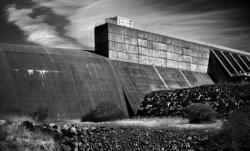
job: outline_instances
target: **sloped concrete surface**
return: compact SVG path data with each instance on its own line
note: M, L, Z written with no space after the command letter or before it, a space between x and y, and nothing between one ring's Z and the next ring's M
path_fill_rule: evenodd
M157 67L158 74L152 65L145 65L133 63L111 60L91 52L81 50L49 48L35 46L4 44L0 44L0 114L15 115L29 115L35 112L40 108L44 108L48 111L49 119L78 119L90 113L97 112L100 104L105 104L112 109L116 108L124 113L127 117L129 112L134 115L143 99L146 94L153 91L189 87L189 86L178 69ZM202 81L203 77L197 77L195 73L193 76L195 85L205 84L210 84L211 80L207 83L207 81ZM101 110L105 114L111 111L107 108L105 111ZM167 88L164 82L169 86ZM208 75L204 75L209 79Z
M79 118L93 110L102 102L110 102L123 111L127 115L126 105L124 99L121 87L108 59L86 51L48 48L2 44L0 46L0 102L1 100L0 110L1 114L9 114L28 115L41 107L43 108L47 108L49 112L49 118L54 119Z

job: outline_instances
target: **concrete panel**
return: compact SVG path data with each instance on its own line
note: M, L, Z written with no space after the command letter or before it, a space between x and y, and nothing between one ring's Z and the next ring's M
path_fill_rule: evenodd
M129 53L136 54L138 55L138 51L139 51L137 46L131 45L127 45L126 43L125 46L124 44L125 48L123 52L125 53Z
M149 49L153 49L153 41L148 41L147 44L147 48Z
M135 30L131 28L124 28L123 33L123 35L127 35L131 37L137 37L137 30Z
M197 50L192 50L191 56L199 58L203 57L202 56L201 52Z
M118 43L111 41L110 40L109 45L110 50L114 50L109 52L112 53L110 52L115 53L115 51L126 53L134 54L138 54L138 47L133 45L129 45L122 43ZM111 56L110 54L109 56Z
M170 37L166 37L166 41L164 42L168 45L171 45L173 40L174 39Z
M185 70L189 70L190 72L191 68L191 64L189 63L183 62L179 62L179 68Z
M204 58L209 59L209 57L210 53L208 52L203 52L201 57Z
M157 42L157 38L156 34L150 33L147 35L147 40Z
M130 60L130 62L138 63L138 54L133 54L121 52L110 50L109 58L112 60L116 60L125 61Z
M119 39L121 38L117 38L121 35L113 33L109 33L109 40L112 41L118 42L122 42L124 41Z
M191 63L191 56L185 55L182 56L182 61L186 62Z
M200 49L200 45L195 43L190 43L190 49L195 51L199 51Z
M174 52L173 47L172 45L168 45L167 43L166 47L166 51L174 53L172 52Z
M181 73L180 73L178 69L170 68L157 67L158 70L164 80L168 86L169 88L174 89L189 87L188 83L186 82Z
M147 47L148 43L147 45L147 40L142 39L138 39L138 46L145 47Z
M179 61L169 60L167 60L167 67L172 68L177 68L178 70L179 66Z
M191 64L191 71L199 72L206 73L207 71L207 69L208 67L204 65Z
M109 49L115 51L123 51L125 49L125 45L122 43L118 43L113 41L109 41ZM110 51L109 54L111 53Z
M212 80L208 74L207 73L193 72L185 70L182 70L182 72L192 86L192 87L204 85L210 84L214 84Z
M182 55L174 53L168 52L167 53L167 59L175 60L178 61L182 61Z
M191 62L192 64L203 65L208 65L208 59L200 58L195 57L191 57Z
M174 53L181 54L183 54L183 52L182 48L177 46L173 46L173 49Z
M184 55L188 55L189 57L189 49L188 48L184 48L182 47L183 56Z
M149 56L145 56L139 55L139 63L142 64L151 65L160 66L164 66L162 67L166 66L166 60L161 58L156 58Z
M167 48L166 44L160 43L159 46L159 50L164 51L168 50L167 49Z
M132 37L127 36L123 36L124 38L124 43L132 45L137 45L137 39Z
M122 84L122 88L123 88L134 112L136 112L139 106L139 105L143 100L145 95L150 92L158 90L162 90L166 89L166 87L158 76L153 67L154 66L148 65L143 65L125 62L116 61L112 61L115 68L118 74Z
M148 35L147 32L142 31L138 30L137 32L138 36L138 38L143 39L147 39Z
M167 52L157 50L153 50L141 47L139 47L139 55L152 56L150 57L160 58L158 59L162 58L166 59L167 57Z

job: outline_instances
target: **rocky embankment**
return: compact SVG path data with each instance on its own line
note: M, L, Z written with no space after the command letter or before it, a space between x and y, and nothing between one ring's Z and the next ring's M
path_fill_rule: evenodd
M174 90L156 91L149 94L145 96L144 101L140 104L140 108L137 113L138 116L156 117L170 116L181 115L183 108L193 103L208 103L219 115L223 117L227 117L232 112L242 109L250 104L250 84L220 84L218 85L208 85L192 88Z
M113 127L106 126L90 127L78 127L74 125L70 126L65 125L60 128L54 124L40 126L36 126L31 123L27 122L23 124L27 128L32 131L42 131L53 136L56 142L60 148L60 150L67 151L92 150L144 150L142 151L151 150L156 150L165 151L163 150L174 151L187 150L191 151L197 149L197 144L202 141L207 139L214 131L210 130L200 129L170 129L158 128L136 127L121 127L117 126Z

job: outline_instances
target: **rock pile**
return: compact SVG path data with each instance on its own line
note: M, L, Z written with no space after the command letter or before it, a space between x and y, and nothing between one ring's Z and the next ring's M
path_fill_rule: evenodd
M152 116L156 117L171 116L180 115L183 108L193 103L208 103L220 116L227 117L229 113L234 111L239 110L250 104L250 85L248 84L236 85L238 84L221 84L219 85L208 85L192 88L188 88L184 89L159 91L153 92L145 96L144 101L140 105L137 115L142 116Z
M55 140L60 147L60 150L67 151L95 150L145 150L156 150L165 151L163 150L173 151L188 150L190 151L195 150L196 144L206 139L214 133L213 131L207 130L198 129L188 130L156 128L136 127L121 127L117 126L113 127L102 126L94 127L78 127L75 125L69 126L65 125L60 128L54 125L52 127L49 125L45 125L39 127L42 131L50 134L54 136ZM34 130L34 128L39 126L32 126L26 122L27 128Z

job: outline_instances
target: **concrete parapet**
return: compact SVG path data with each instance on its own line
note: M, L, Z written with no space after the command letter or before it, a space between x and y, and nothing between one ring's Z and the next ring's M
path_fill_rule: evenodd
M102 36L94 39L103 39L99 41L107 41L101 37L108 37L108 54L107 56L111 59L132 62L151 65L153 64L157 66L178 68L187 70L191 70L191 64L197 64L198 67L193 67L193 70L197 71L200 67L198 65L203 65L202 68L202 72L206 71L204 66L206 66L209 55L209 49L202 47L197 44L191 44L185 41L172 38L139 30L115 25L111 24L101 25L101 28L106 27L109 33L103 32L103 34L109 34L106 36ZM100 31L97 28L96 31ZM116 54L110 54L112 53L118 53ZM101 46L98 47L101 48Z
M175 37L165 36L131 28L123 27L117 25L111 24L105 24L100 26L96 27L96 31L98 32L102 29L106 28L104 32L101 32L101 34L106 34L101 36L98 33L96 39L100 41L97 47L102 49L101 45L107 40L105 39L108 33L109 40L108 45L108 49L104 44L103 48L107 48L106 53L118 53L116 54L109 54L107 55L110 59L117 60L121 59L122 61L133 62L143 64L159 66L164 67L168 67L185 70L206 73L208 72L208 68L211 50L219 50L223 52L218 54L217 59L221 60L231 76L240 72L248 71L250 68L250 62L248 58L243 56L247 55L250 56L250 53L240 51L224 47L202 42L192 40L188 40ZM241 57L236 56L233 54L240 54ZM127 56L125 56L127 52Z

